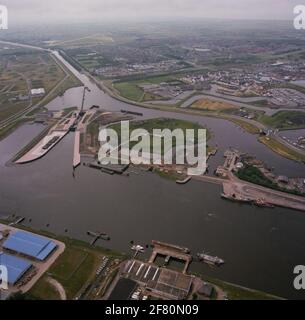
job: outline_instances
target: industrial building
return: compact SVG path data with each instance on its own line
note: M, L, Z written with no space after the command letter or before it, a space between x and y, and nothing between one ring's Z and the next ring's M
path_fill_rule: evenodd
M38 260L43 261L54 251L57 246L53 241L47 238L32 234L28 232L22 231L18 231L10 235L8 239L4 242L3 247L4 249L19 253Z
M4 266L7 268L8 274L8 281L9 285L15 285L18 281L32 266L32 264L28 261L24 259L0 252L0 265Z
M41 96L45 95L45 89L43 88L38 88L36 89L32 89L31 91L31 95L34 96Z

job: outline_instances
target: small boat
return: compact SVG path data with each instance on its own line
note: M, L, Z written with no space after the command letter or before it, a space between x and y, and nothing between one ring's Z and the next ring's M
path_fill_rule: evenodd
M205 263L212 265L219 266L223 265L225 262L224 260L216 256L212 256L207 254L203 252L197 254L197 258L202 262Z
M245 203L251 203L252 201L251 199L247 198L238 197L229 195L223 193L222 192L221 197L224 199L236 202Z
M143 113L137 112L126 110L121 110L121 113L134 115L139 116L143 116Z
M133 245L131 248L131 250L138 252L144 253L145 252L144 247L143 247L139 245Z
M276 207L274 205L267 202L263 199L258 199L254 201L253 204L259 207L274 208Z

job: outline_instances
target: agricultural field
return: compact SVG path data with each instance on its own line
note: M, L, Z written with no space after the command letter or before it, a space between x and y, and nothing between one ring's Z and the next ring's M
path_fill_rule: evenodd
M113 43L114 41L112 37L107 35L101 34L92 34L94 35L90 35L79 38L64 40L57 40L49 41L44 44L46 44L50 47L59 47L69 49L77 48L82 47L93 46L106 44Z
M167 75L165 76L159 76L138 80L122 82L115 82L113 83L113 87L118 91L120 95L128 99L139 102L143 102L152 100L156 100L160 99L160 97L152 95L153 94L145 93L144 91L140 86L140 85L149 84L159 84L163 82L165 83L169 83L177 80L173 74L173 76Z
M0 57L0 121L4 120L12 115L21 111L29 106L37 103L60 83L66 76L65 72L48 53L27 50L6 48L2 46L2 53ZM65 82L59 87L62 91L81 84L73 77L69 76ZM36 89L39 88L45 88L45 95L32 98L30 94L31 89Z
M238 109L240 108L236 106L227 102L218 101L214 101L207 99L201 99L197 101L190 107L192 108L209 111L214 111L218 112L226 110L233 110Z
M304 128L305 126L305 112L299 111L280 111L271 116L268 116L264 115L259 118L259 121L268 126L275 128L281 129Z
M305 156L297 151L293 150L285 145L283 143L279 142L273 138L265 137L261 137L260 136L259 141L264 144L276 153L288 159L305 163Z

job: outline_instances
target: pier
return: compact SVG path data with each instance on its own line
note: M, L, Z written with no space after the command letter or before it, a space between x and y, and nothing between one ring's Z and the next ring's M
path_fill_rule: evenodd
M70 131L76 121L76 117L72 111L70 114L62 119L56 124L47 132L44 133L43 137L39 137L37 142L35 138L35 144L33 145L30 143L25 149L30 150L21 155L20 155L18 159L14 161L17 164L23 164L32 162L41 158L44 156L60 142Z
M80 152L80 131L77 130L75 133L74 148L73 165L74 170L76 168L80 165L81 161Z
M93 239L90 244L92 246L99 240L101 239L107 241L111 240L110 239L110 238L106 233L102 233L98 232L88 231L87 234L88 235L92 237L93 237Z
M20 217L18 218L17 219L17 220L9 224L9 226L13 226L21 223L25 220L25 217Z
M95 162L93 163L84 163L85 166L95 169L100 170L105 173L112 174L116 173L117 174L121 175L128 169L130 165L129 164L125 165L102 165Z
M139 116L143 116L143 113L131 111L125 110L121 110L121 112L125 114L129 114Z

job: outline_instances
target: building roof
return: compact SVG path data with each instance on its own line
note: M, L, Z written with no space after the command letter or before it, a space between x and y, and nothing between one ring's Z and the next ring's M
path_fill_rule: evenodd
M39 88L35 89L32 89L31 91L31 95L44 95L45 93L45 89L43 88Z
M0 265L4 266L7 268L8 274L8 283L12 285L13 285L29 270L32 265L31 263L24 259L19 258L11 255L0 252Z
M41 261L45 260L57 246L53 241L47 238L36 235L28 232L22 231L18 231L12 235L3 243L3 248L18 252L37 259Z
M213 292L213 286L207 283L204 283L198 291L199 294L204 295L208 297L211 297Z

